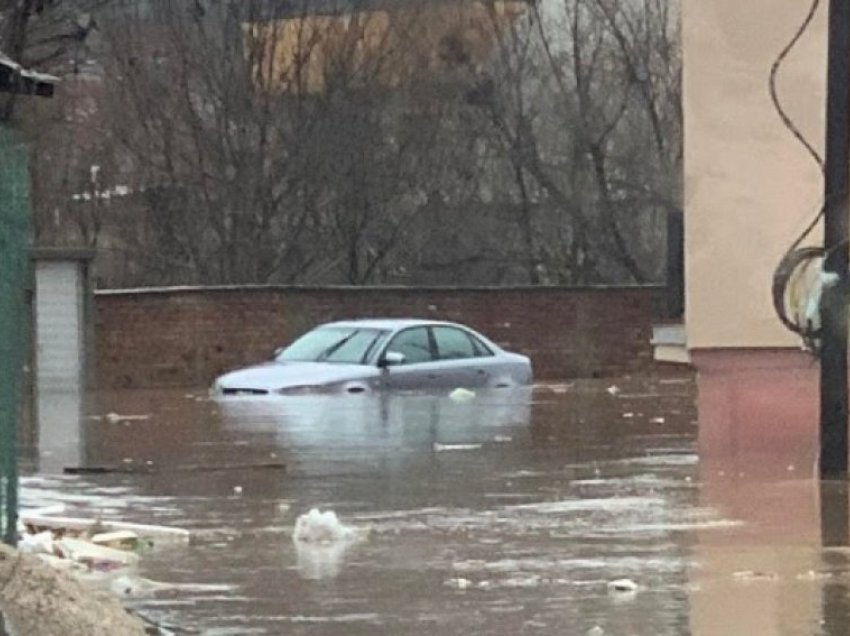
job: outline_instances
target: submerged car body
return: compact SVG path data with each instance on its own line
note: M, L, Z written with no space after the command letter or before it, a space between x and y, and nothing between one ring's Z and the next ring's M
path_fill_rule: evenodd
M285 348L279 350L272 361L226 373L215 380L211 389L214 395L293 395L319 393L361 393L380 390L436 390L460 388L527 386L533 380L529 357L506 351L476 331L460 324L427 320L372 319L329 323L315 328Z

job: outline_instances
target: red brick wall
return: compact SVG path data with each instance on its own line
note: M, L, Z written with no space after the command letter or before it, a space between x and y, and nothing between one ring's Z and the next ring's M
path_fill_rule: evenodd
M98 387L204 386L225 370L268 359L275 348L292 340L315 324L332 320L362 317L421 317L461 322L481 331L500 345L531 356L537 379L608 376L649 370L653 365L650 341L654 310L662 292L659 287L593 288L498 288L476 289L438 288L341 288L244 287L152 290L104 291L96 293L96 375Z

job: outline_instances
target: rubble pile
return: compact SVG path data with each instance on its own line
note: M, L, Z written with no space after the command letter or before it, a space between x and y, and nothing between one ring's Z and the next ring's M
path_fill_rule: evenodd
M118 597L145 595L172 586L142 578L137 572L144 553L162 546L188 543L191 534L185 529L84 518L55 516L65 510L60 505L21 513L17 551L3 546L0 555L0 577L7 582L0 591L0 608L12 624L20 626L15 633L62 634L112 635L119 636L149 633L137 619L129 616L118 601ZM56 615L54 628L41 623L45 610ZM31 624L39 626L37 631L29 631Z
M41 636L67 636L73 634L84 634L88 636L142 636L147 633L143 623L126 612L115 596L90 587L64 572L52 568L33 555L24 554L6 546L0 545L0 605L8 628L18 634L37 634Z

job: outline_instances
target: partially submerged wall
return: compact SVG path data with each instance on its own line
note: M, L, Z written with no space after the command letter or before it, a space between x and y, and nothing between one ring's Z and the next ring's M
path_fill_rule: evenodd
M334 287L312 288L278 287L234 287L230 288L182 288L103 291L96 294L96 377L100 388L135 387L205 386L222 371L271 358L273 351L320 322L361 317L420 317L461 322L479 330L504 347L530 355L538 379L612 376L646 371L654 366L650 343L652 319L664 289L659 287L539 288L392 288Z

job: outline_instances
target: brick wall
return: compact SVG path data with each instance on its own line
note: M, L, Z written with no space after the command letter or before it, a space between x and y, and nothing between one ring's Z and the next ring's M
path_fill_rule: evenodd
M583 288L344 288L243 287L237 288L180 288L97 292L96 297L96 378L100 388L132 387L203 386L225 370L268 359L276 347L288 342L316 324L332 320L361 317L423 317L460 322L472 326L506 348L530 355L537 379L608 376L649 370L653 366L650 342L652 320L663 289L657 287Z

